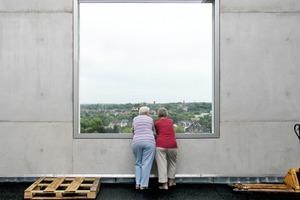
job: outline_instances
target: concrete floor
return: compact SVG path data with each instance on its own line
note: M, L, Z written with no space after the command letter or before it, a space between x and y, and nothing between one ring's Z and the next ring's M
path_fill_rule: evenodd
M195 184L179 183L173 188L167 191L163 191L159 190L156 183L150 183L150 189L146 191L136 191L134 188L134 184L124 183L121 184L117 183L102 183L98 194L96 199L100 200L136 200L134 199L143 200L194 200L261 200L300 200L300 194L267 193L250 192L234 192L230 186L222 184ZM9 183L0 183L0 200L19 200L23 199L24 190L33 183Z

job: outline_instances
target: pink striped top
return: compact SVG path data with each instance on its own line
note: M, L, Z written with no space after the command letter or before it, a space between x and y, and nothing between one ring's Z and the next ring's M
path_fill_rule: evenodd
M134 134L132 144L142 141L147 141L155 144L155 140L153 131L154 123L152 118L147 115L139 115L133 119L133 128Z

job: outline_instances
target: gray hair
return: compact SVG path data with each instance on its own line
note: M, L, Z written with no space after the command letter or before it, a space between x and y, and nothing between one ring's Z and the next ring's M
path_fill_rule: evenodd
M150 108L146 106L142 106L141 108L140 106L139 113L141 115L145 114L143 115L145 115L149 113L150 109Z
M165 108L161 108L156 112L158 113L158 117L167 117L168 113L168 112Z

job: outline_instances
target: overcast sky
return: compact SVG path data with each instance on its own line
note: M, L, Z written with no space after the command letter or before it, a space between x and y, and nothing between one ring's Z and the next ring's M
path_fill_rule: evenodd
M139 103L144 102L149 103L189 102L212 102L212 5L207 3L203 4L199 3L174 3L170 4L160 3L101 3L95 4L88 3L80 5L80 88L80 103Z

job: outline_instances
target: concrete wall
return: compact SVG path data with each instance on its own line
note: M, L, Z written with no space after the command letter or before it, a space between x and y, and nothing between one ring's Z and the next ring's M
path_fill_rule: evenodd
M300 166L300 144L293 131L294 124L300 121L300 29L298 25L300 18L300 0L243 0L221 0L220 7L220 139L178 139L179 147L178 174L183 176L192 175L248 176L285 175L289 168ZM0 0L0 110L0 144L1 152L0 177L15 176L30 176L40 174L105 174L134 175L133 158L130 139L73 139L73 0Z

